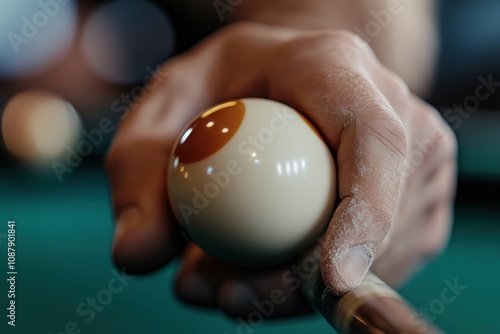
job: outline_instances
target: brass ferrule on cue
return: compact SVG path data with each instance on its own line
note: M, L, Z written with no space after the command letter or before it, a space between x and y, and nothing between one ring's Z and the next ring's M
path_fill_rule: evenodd
M372 273L368 272L360 285L342 296L335 296L323 283L318 269L303 283L303 291L311 304L339 333L346 334L384 333L411 334L443 333L427 320L423 318L411 307L406 303L400 295Z

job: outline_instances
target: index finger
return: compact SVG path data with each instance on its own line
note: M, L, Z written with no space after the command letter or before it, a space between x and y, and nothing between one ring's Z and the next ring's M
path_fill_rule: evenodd
M170 98L173 93L168 82L147 93L143 103L129 111L113 141L112 145L107 155L106 162L112 189L113 207L116 218L116 226L113 250L114 260L118 267L132 273L142 273L151 271L161 266L177 255L183 244L183 240L168 208L165 188L166 182L166 172L170 148L179 131L192 115L188 109L193 105L180 104L177 99ZM178 110L180 113L168 113L167 110ZM194 105L191 110L197 110Z

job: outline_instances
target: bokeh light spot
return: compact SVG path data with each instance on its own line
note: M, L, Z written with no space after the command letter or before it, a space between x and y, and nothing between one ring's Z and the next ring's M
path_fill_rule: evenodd
M0 39L0 78L12 78L36 74L57 63L68 53L73 41L77 24L77 11L75 1L49 0L39 1L0 1L0 31L3 35Z
M85 58L91 68L101 77L109 81L126 84L140 81L161 62L172 54L174 46L174 34L171 22L164 12L155 5L149 2L137 0L121 0L111 2L103 5L94 12L85 24L82 40L82 47Z
M20 158L35 162L49 162L57 158L64 153L66 148L75 144L81 134L81 121L76 111L71 104L53 93L36 90L21 93L11 98L4 110L2 120L2 134L5 145L10 153Z

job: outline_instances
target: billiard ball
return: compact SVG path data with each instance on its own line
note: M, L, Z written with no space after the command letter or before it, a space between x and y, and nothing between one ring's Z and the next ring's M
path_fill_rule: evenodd
M323 230L332 216L336 193L336 169L331 153L318 132L306 118L290 107L278 102L259 98L247 98L225 102L206 110L193 120L180 135L173 148L169 161L167 182L168 196L172 210L187 237L210 254L228 262L245 266L274 266L293 258L309 247Z

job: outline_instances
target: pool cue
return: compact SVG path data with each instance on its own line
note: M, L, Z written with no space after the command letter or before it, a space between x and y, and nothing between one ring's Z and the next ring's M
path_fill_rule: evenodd
M321 277L318 265L312 273L303 281L302 289L311 306L326 319L335 330L342 334L365 334L369 333L410 334L434 334L443 333L427 320L422 317L393 289L372 273L368 272L359 286L353 289L343 296L336 296L326 287Z

